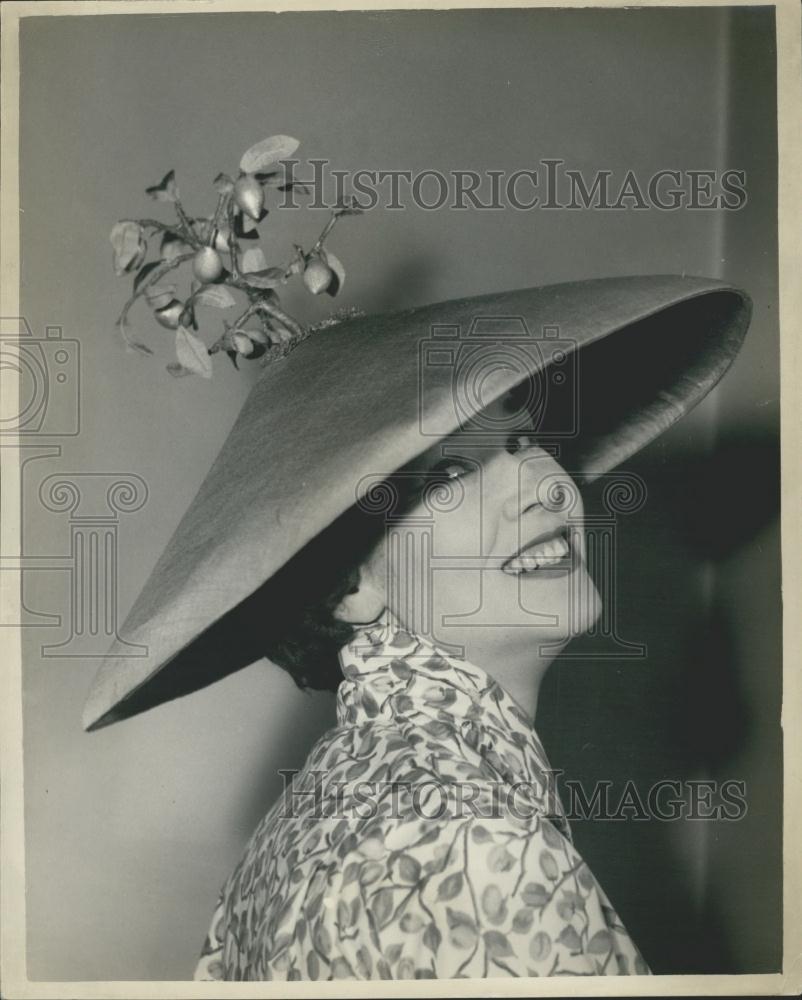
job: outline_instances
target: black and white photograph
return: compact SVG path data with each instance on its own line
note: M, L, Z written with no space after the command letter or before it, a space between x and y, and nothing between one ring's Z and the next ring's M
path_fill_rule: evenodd
M258 981L264 996L799 994L799 823L800 589L799 363L800 11L798 2L612 5L317 5L125 2L3 3L2 544L3 742L3 997L225 996Z

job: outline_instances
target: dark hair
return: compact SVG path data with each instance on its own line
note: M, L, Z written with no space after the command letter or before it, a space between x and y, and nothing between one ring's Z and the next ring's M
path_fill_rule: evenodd
M355 635L356 627L336 617L335 611L345 596L356 591L360 581L360 567L382 536L384 522L354 505L296 554L265 586L262 597L267 603L272 624L264 634L264 656L289 673L299 688L335 691L343 679L338 652Z
M300 689L336 691L343 677L338 653L357 632L357 627L336 617L336 609L347 594L356 592L360 582L360 568L384 535L389 517L400 518L420 500L424 492L438 481L437 473L413 474L405 467L382 481L377 480L364 500L352 506L305 546L261 588L258 594L258 608L269 611L270 626L262 633L261 645L264 656L288 672Z
M336 617L336 609L345 596L356 591L360 581L360 567L384 534L388 517L401 517L418 502L429 489L436 489L442 478L436 467L423 472L417 464L418 456L400 470L375 484L365 501L354 505L296 554L258 593L258 608L268 607L271 624L260 640L263 655L290 674L299 688L335 691L343 678L338 653L356 634L356 627ZM507 443L510 450L514 449L514 434ZM520 385L513 392L522 392Z

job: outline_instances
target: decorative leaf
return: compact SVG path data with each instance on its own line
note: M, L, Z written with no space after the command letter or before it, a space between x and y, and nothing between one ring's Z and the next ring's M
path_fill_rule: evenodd
M170 170L157 185L146 188L146 193L157 201L170 202L175 202L180 198L178 187L175 180L175 170Z
M532 907L541 907L550 899L550 893L543 884L530 882L524 888L522 895L522 899L525 904Z
M200 241L204 243L208 243L211 235L213 217L199 217L191 220L191 228Z
M553 881L557 879L559 871L557 864L553 856L549 850L544 849L541 853L539 858L541 870L548 879Z
M242 222L243 233L246 235L250 232L256 230L257 224L262 222L269 214L269 210L263 206L260 210L258 217L254 218L246 212L242 212L238 207L235 218L240 218Z
M513 919L512 926L513 933L528 933L532 926L534 917L534 910L530 907L523 907L517 911Z
M274 942L271 954L271 958L278 955L287 949L289 945L293 940L293 934L284 932L285 933L278 936Z
M379 711L379 706L376 700L368 689L366 688L362 691L361 700L361 704L363 709L369 718L375 717Z
M562 930L559 935L557 940L571 951L581 951L581 941L576 930L572 925L568 924Z
M356 956L357 964L357 970L360 978L365 979L371 978L373 968L371 955L367 948L362 944L357 950Z
M396 972L396 978L399 980L414 979L415 967L414 960L409 956L405 956L398 964Z
M556 910L559 917L566 922L570 922L574 917L578 909L584 909L584 901L574 893L564 892L562 898L557 901ZM577 898L582 904L582 906L577 906Z
M477 825L472 828L471 833L472 840L476 843L481 843L486 842L491 839L491 834L483 825Z
M442 940L442 935L436 924L430 922L425 931L423 937L423 944L427 947L434 953L436 953Z
M261 247L247 249L242 255L241 270L244 273L253 273L262 271L268 268L267 261Z
M421 868L420 863L410 855L402 854L399 860L399 870L401 878L406 882L416 883L419 879L421 874Z
M138 291L145 280L160 264L160 261L154 261L143 265L138 271L134 278L133 287L134 294Z
M423 927L423 920L418 913L409 912L403 915L400 922L401 930L407 933L415 933Z
M448 723L440 721L432 721L422 726L423 730L436 739L446 739L453 734L453 726Z
M446 916L449 929L449 937L452 944L462 949L472 949L475 945L478 933L474 919L469 915L460 911L455 911L450 908L446 908Z
M251 358L254 352L254 345L247 333L248 332L236 330L231 332L231 340L236 351L241 355L245 357Z
M215 189L221 194L228 194L233 190L234 184L234 180L227 174L221 171L215 178L213 182Z
M155 310L163 308L169 304L174 300L176 289L175 285L162 286L160 285L154 285L147 288L145 292L145 296L149 305Z
M370 760L358 760L346 770L345 775L346 780L351 781L355 780L360 777L368 771L370 767Z
M179 326L176 331L176 351L178 362L193 373L198 374L205 378L212 378L212 362L206 346L203 341L183 326Z
M597 954L602 955L608 953L613 945L612 936L608 930L603 929L596 932L588 942L587 949L591 954Z
M509 871L515 864L515 856L507 850L505 846L501 845L496 845L491 850L488 856L488 866L490 871L495 872Z
M166 232L162 239L160 247L160 256L163 261L170 262L182 255L192 252L193 248L189 244L173 233Z
M494 923L499 923L506 917L507 911L506 903L499 888L496 884L491 883L485 887L482 893L481 900L481 905L484 912L489 919Z
M243 155L240 162L240 169L245 173L255 173L263 170L277 161L291 157L301 143L297 139L284 135L276 135L267 138L250 147Z
M194 306L191 300L185 305L185 309L181 319L184 326L192 326L193 330L197 330L198 326L195 313ZM196 289L195 283L193 281L192 286L193 294Z
M563 838L548 819L544 819L541 825L541 830L544 840L549 847L559 850L563 847Z
M117 222L110 233L110 240L114 252L113 261L115 272L118 276L130 271L138 269L144 260L147 250L147 245L144 238L144 230L138 223L131 221Z
M551 940L548 934L543 931L538 931L531 939L529 943L529 952L532 959L536 962L541 962L545 960L551 952L552 944Z
M577 876L580 886L587 890L591 890L595 884L595 880L589 868L583 863L579 869Z
M237 210L234 216L234 233L236 238L240 240L255 240L259 239L259 234L257 228L256 222ZM262 217L267 214L267 210L263 210L264 213Z
M491 957L496 958L507 956L513 954L513 950L507 937L499 931L489 930L483 934L484 943Z
M312 935L317 951L327 957L331 947L331 936L322 919L317 919Z
M375 861L367 861L364 865L360 874L360 884L367 885L382 877L384 873L384 869L382 865Z
M393 659L390 664L390 668L395 676L402 680L407 680L412 676L412 671L408 664L403 659Z
M270 268L265 271L250 273L244 276L244 280L252 287L268 291L282 283L280 279L275 276L276 268ZM271 328L275 329L279 332L283 332L284 328L271 319Z
M378 926L382 927L392 914L393 908L393 890L389 888L381 888L375 895L372 902L372 910Z
M350 908L348 904L344 899L340 899L337 905L337 921L340 931L347 929L350 924Z
M192 374L191 370L176 362L169 362L166 367L167 371L174 377L181 377Z
M229 289L221 285L206 285L194 296L194 303L202 305L222 309L232 308L236 303L235 300Z
M445 900L449 900L455 898L461 892L463 881L463 877L461 872L455 872L445 878L440 884L438 888L438 899Z
M357 878L360 868L360 862L351 862L346 866L343 877L343 885L346 885Z

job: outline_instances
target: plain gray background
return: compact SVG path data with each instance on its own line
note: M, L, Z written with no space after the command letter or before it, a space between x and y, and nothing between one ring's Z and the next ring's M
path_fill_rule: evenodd
M284 131L302 140L299 157L328 157L336 169L522 169L550 156L587 171L732 168L747 170L749 202L740 212L376 210L340 225L330 245L349 270L343 301L371 312L506 288L608 275L681 272L721 276L745 287L755 299L754 324L736 368L703 406L629 465L649 483L647 507L622 523L620 630L624 637L649 644L646 661L567 661L552 668L542 695L537 725L553 763L578 780L636 781L643 790L660 778L746 780L749 813L738 823L575 823L575 839L655 972L767 972L779 969L781 880L780 621L777 436L779 407L776 260L776 161L773 11L742 9L522 11L186 15L25 18L21 26L22 301L34 332L57 323L81 348L81 430L54 454L29 452L24 474L24 549L47 557L70 552L68 520L41 507L38 485L52 472L136 473L148 484L148 503L119 522L119 600L121 621L227 434L257 370L237 374L220 358L212 382L168 377L169 340L139 306L132 316L161 359L146 360L124 353L112 326L131 282L113 275L108 234L117 218L164 214L142 192L174 167L190 213L212 209L211 180L219 170L235 170L242 150L265 135ZM61 626L25 629L24 710L29 975L35 979L184 979L190 977L218 892L254 826L280 790L279 767L299 767L316 737L334 721L330 695L302 695L280 671L262 662L188 698L93 735L82 733L79 713L97 661L42 657L41 646L69 635L69 574L56 570L26 574L26 607L64 617ZM284 260L293 237L309 243L325 219L322 212L275 213L264 247ZM305 320L325 315L327 305L294 292L286 301Z

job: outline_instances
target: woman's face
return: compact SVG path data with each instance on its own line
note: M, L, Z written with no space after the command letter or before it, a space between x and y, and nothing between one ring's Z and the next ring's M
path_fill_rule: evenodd
M586 570L582 502L573 480L550 454L533 441L528 420L504 418L511 397L504 397L483 413L481 423L473 421L429 449L401 472L400 486L409 478L422 495L396 523L391 523L363 573L405 627L448 648L452 652L492 668L493 656L519 654L550 661L570 638L586 631L600 616L600 597ZM504 431L487 433L486 428L495 416Z

